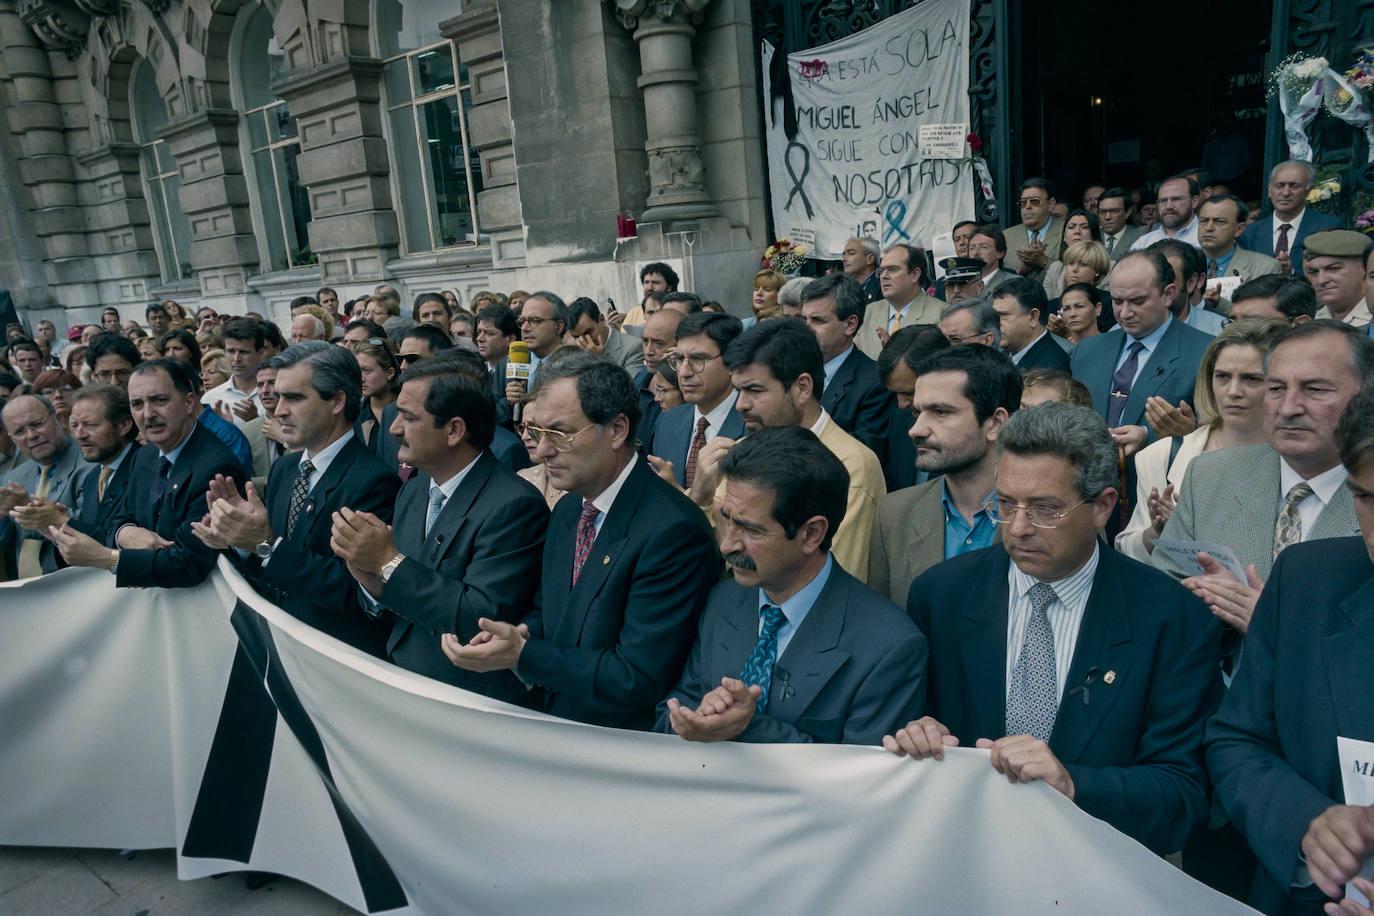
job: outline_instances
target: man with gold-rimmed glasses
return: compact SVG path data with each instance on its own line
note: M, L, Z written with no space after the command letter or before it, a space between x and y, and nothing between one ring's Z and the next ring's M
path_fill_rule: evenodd
M991 765L1013 782L1044 781L1082 808L1162 855L1176 851L1209 814L1201 747L1204 723L1220 700L1220 627L1198 600L1167 577L1113 551L1097 535L1116 505L1116 448L1104 421L1088 407L1049 402L1016 412L1000 427L997 440L1001 453L995 495L989 502L998 514L1002 544L953 558L927 571L911 585L907 611L930 640L928 714L883 740L894 754L940 759L945 748L971 743L990 752Z
M542 709L563 718L620 728L647 729L653 725L655 707L677 681L696 632L698 614L719 574L719 559L711 529L699 509L672 485L662 480L634 450L639 397L627 372L602 356L570 350L545 364L534 394L536 424L525 424L552 486L570 493L553 508L544 549L533 610L519 625L483 618L477 636L446 634L442 651L462 670L479 673L512 671L526 686L542 690Z

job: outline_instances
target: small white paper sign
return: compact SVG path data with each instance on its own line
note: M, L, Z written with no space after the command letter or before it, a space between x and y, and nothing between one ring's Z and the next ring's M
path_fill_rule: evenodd
M921 125L918 134L918 142L921 159L964 159L968 132L966 124L959 123Z
M1243 277L1233 275L1211 278L1206 281L1206 291L1210 292L1214 289L1220 289L1221 298L1231 299L1235 291L1243 283Z
M1342 776L1345 804L1356 806L1374 805L1374 742L1357 740L1338 736L1337 740L1340 768ZM1346 897L1368 906L1369 902L1354 886L1352 882L1346 885ZM1374 858L1366 863L1359 876L1368 880L1374 880Z
M1244 566L1239 562L1231 548L1222 544L1193 540L1158 539L1155 543L1154 551L1162 551L1190 575L1202 575L1206 573L1196 559L1196 553L1205 552L1217 559L1239 582L1247 583Z

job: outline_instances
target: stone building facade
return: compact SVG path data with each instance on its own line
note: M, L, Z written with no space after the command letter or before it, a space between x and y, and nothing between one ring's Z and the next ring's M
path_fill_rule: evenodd
M679 264L685 285L744 314L765 236L765 187L753 32L747 0L0 0L0 98L7 114L0 130L0 280L26 319L52 318L60 327L97 320L103 305L140 317L147 302L167 298L237 314L251 309L282 317L289 299L327 284L349 298L387 280L408 294L448 287L466 299L477 289L547 288L569 296L613 297L623 311L638 301L637 266L654 259ZM617 215L638 219L638 237L618 239Z

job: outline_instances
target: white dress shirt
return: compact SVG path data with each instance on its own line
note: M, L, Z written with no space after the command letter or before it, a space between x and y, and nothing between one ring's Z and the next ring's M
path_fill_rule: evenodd
M694 405L692 425L690 432L693 438L700 420L704 415L707 421L706 441L709 442L718 436L725 421L736 402L738 395L738 391L732 388L728 396L719 404L709 412L703 415L699 407Z
M1313 494L1307 497L1299 503L1297 508L1302 526L1302 541L1308 540L1319 517L1339 489L1346 482L1347 470L1343 465L1338 464L1331 469L1305 481L1313 488ZM1288 493L1292 487L1304 480L1281 456L1280 463L1280 488L1279 501L1280 511Z
M1305 206L1292 220L1283 220L1273 213L1272 234L1272 246L1271 251L1277 250L1281 226L1285 224L1291 226L1287 239L1290 253L1300 230L1301 223L1305 215Z
M1086 605L1091 592L1099 559L1099 547L1095 544L1092 556L1078 571L1063 579L1048 583L1055 591L1056 599L1046 611L1054 637L1058 700L1062 702L1068 674ZM1025 629L1032 612L1029 590L1041 581L1023 572L1012 561L1008 574L1009 593L1008 636L1005 678L1008 691L1024 637ZM1087 511L1090 507L1084 506L1075 511Z
M594 521L595 534L599 535L607 516L624 485L639 460L638 456L632 456L618 475L603 491L591 500L593 504L599 511Z

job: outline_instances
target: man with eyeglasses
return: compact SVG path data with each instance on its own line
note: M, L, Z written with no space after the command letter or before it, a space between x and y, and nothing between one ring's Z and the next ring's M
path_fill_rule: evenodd
M105 384L113 384L127 389L129 378L133 370L142 360L136 346L123 335L112 332L102 332L92 339L84 357L93 381Z
M516 321L523 341L529 348L531 368L528 381L512 380L505 383L505 400L512 405L518 403L537 383L540 370L544 361L562 344L563 336L569 328L569 311L563 300L555 294L547 291L535 291L527 298ZM504 377L505 364L498 364L497 371Z
M1161 855L1176 851L1210 813L1201 747L1205 723L1220 701L1220 625L1196 598L1163 575L1117 553L1097 538L1117 503L1117 449L1103 420L1089 408L1062 403L1047 403L1015 412L998 431L999 460L995 501L1003 544L950 559L916 578L909 593L908 612L930 641L928 714L883 740L886 748L899 756L942 759L945 748L970 744L989 750L991 766L1014 783L1043 781L1084 809Z
M375 346L384 346L387 342L387 336L385 330L379 325L369 320L360 318L349 323L341 341L341 345L355 352L360 344L369 343Z
M937 476L924 483L888 494L879 503L871 537L867 584L905 606L912 581L921 573L946 559L987 547L999 541L995 514L985 507L995 490L998 458L995 445L999 429L1019 407L1022 391L1021 373L1006 355L984 345L968 344L936 352L910 370L915 377L910 408L910 437L916 447L916 468Z
M937 324L942 303L925 292L925 251L918 246L899 243L888 248L881 256L878 270L882 298L868 304L854 342L864 354L875 360L888 338L900 328L916 324Z
M96 466L83 459L81 451L64 430L51 403L45 398L35 395L20 395L5 404L0 417L9 438L28 460L6 474L0 487L0 570L9 578L28 578L59 569L58 552L44 535L57 518L58 507L76 507L86 479Z
M1128 224L1132 205L1128 193L1120 187L1113 187L1105 191L1099 199L1097 211L1102 237L1102 242L1107 248L1109 256L1114 263L1129 251L1136 240L1145 234L1146 229Z
M677 682L695 635L698 616L710 589L719 578L719 556L711 530L700 510L635 454L634 431L638 418L637 394L627 373L603 357L575 350L548 363L535 391L535 413L541 425L525 425L553 486L568 493L552 510L542 561L532 612L519 624L484 617L476 622L483 633L470 639L461 632L443 636L443 651L456 666L477 673L511 671L527 686L541 689L544 711L573 720L618 728L649 729L655 720L655 706Z
M702 449L720 435L732 440L744 435L744 420L735 408L736 393L723 359L725 348L743 332L741 321L732 316L707 311L683 317L677 327L674 349L666 358L677 373L684 403L660 416L649 453L649 461L661 475L670 474L681 489L690 490L695 479Z
M1049 263L1059 259L1063 250L1064 219L1053 216L1052 212L1057 203L1050 180L1040 177L1031 177L1021 183L1018 200L1021 222L1004 230L1007 250L1002 267L1013 272L1042 282Z
M1196 180L1190 177L1178 175L1166 179L1159 187L1157 202L1161 227L1143 235L1133 243L1131 251L1140 251L1163 239L1174 239L1199 248L1198 231L1198 222L1195 214L1200 201L1200 190Z

